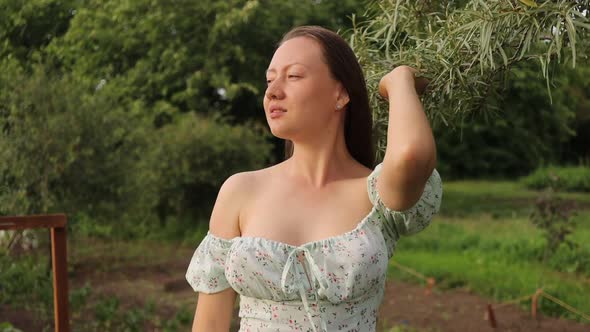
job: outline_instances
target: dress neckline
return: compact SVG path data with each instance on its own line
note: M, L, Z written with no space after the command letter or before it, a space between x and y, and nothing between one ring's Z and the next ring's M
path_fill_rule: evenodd
M208 229L206 237L207 235L221 242L227 243L231 245L234 241L243 240L264 241L279 246L286 247L291 249L312 247L318 244L325 244L323 243L339 240L345 238L359 231L367 222L370 218L377 210L377 204L374 204L370 212L356 224L355 228L346 232L321 239L306 242L300 245L295 245L280 241L259 236L237 236L230 239L221 238L213 234ZM369 200L372 201L370 194L370 182L372 178L378 171L382 165L380 162L366 178L367 193L369 196Z

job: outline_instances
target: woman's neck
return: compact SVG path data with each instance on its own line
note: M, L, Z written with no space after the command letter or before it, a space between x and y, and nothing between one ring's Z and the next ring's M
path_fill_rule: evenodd
M342 172L343 166L348 165L354 161L346 146L343 130L340 130L341 135L325 135L320 139L317 137L307 142L293 141L294 147L293 154L287 161L287 172L303 184L320 189L329 183L342 177Z

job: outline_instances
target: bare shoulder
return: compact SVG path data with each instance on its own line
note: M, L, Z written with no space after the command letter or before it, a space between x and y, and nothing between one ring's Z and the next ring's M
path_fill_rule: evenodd
M239 224L240 213L250 197L259 185L262 170L252 171L236 173L226 179L220 188L218 194L211 216L209 226L210 231L215 235L224 238L230 239L241 235Z
M259 171L250 171L244 172L236 173L227 178L222 185L219 191L218 198L221 197L233 196L235 198L239 198L245 193L247 188L255 184L256 182L257 175Z

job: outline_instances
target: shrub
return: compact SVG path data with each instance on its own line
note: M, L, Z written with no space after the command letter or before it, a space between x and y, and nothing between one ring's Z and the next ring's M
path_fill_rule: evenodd
M590 276L590 250L587 249L580 246L573 246L561 243L552 256L547 261L548 266L558 271L573 273L582 273Z
M72 229L80 228L83 235L118 236L126 238L149 233L158 220L163 225L168 218L196 220L208 213L222 182L233 173L262 167L269 162L271 145L259 124L232 125L218 116L197 116L192 112L184 114L164 100L150 107L140 100L127 104L119 104L111 91L99 85L95 87L72 74L58 74L44 65L35 65L30 73L13 64L9 73L0 73L0 160L0 215L39 214L63 212L69 215ZM166 120L156 127L152 114L166 114Z
M38 65L29 73L16 71L11 75L0 75L0 160L0 214L33 214L59 212L71 214L81 211L87 211L96 216L117 216L122 207L132 200L123 189L133 165L145 145L136 134L140 117L120 107L108 96L70 75L60 75L47 69L45 65Z
M53 301L52 284L52 278L49 272L47 262L39 258L32 255L25 255L16 258L5 253L0 252L0 305L12 305L26 308L32 312L42 321L48 320L51 316L52 305Z
M162 225L170 218L194 220L207 218L220 186L233 173L261 168L270 161L271 145L261 127L254 125L240 125L232 126L222 119L217 117L208 118L191 113L178 115L173 122L155 131L153 144L139 167L136 185L144 191L144 207L154 209Z
M14 327L13 325L8 322L2 322L4 323L0 323L0 332L22 332L21 330Z
M521 182L527 187L533 189L545 189L552 188L557 191L590 192L590 167L583 166L571 167L564 167L551 166L539 168L529 175L521 179Z

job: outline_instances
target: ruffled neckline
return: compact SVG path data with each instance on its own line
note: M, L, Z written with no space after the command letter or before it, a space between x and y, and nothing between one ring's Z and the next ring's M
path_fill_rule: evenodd
M230 245L236 241L241 240L247 240L265 242L280 247L285 247L290 249L297 248L301 248L314 247L344 239L358 232L367 224L371 217L377 210L377 206L370 195L371 185L370 181L375 175L379 173L382 163L379 163L367 177L366 185L367 189L367 193L369 196L369 200L373 203L373 207L369 213L357 223L354 229L322 239L307 242L300 245L295 245L280 241L258 236L239 236L229 239L219 237L213 234L208 230L207 235L216 241L223 243L226 245Z

